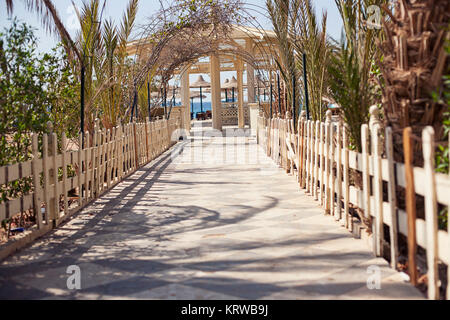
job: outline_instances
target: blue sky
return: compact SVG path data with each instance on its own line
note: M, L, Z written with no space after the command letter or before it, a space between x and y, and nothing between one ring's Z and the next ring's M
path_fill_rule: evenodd
M14 15L18 17L21 21L26 22L37 29L36 34L39 39L39 51L44 52L48 51L55 46L58 40L55 36L49 36L41 26L39 21L35 14L31 14L25 10L22 0L15 0ZM319 15L325 10L328 12L327 29L330 36L336 39L340 37L342 26L341 19L336 7L334 0L314 0L314 4ZM77 29L77 23L71 0L56 0L54 2L62 20L69 32L74 36ZM136 21L137 25L142 24L160 8L160 4L159 0L141 0L139 6L138 15ZM126 8L128 1L124 0L107 0L104 14L104 18L111 18L119 22ZM10 22L6 14L5 0L0 0L0 29L2 30L9 26ZM259 11L263 11L265 7L265 0L244 0L248 5L249 8L254 8ZM255 11L254 14L260 25L267 29L271 29L271 24L269 20ZM224 79L232 76L234 73L224 73L220 76ZM75 5L80 7L84 0L74 0ZM196 75L191 75L192 80L195 80ZM205 74L205 79L209 82L209 77ZM167 0L162 1L167 3Z

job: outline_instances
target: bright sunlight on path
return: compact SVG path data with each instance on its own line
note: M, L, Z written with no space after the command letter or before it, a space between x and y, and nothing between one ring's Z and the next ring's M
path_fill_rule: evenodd
M402 281L399 274L391 269L383 259L373 257L363 241L355 239L331 217L324 215L317 202L300 190L294 178L276 167L257 145L254 137L215 137L211 129L196 127L192 141L180 142L175 148L183 147L182 153L176 157L169 151L131 176L55 231L0 264L0 299L121 299L125 298L140 299L360 299L423 298L419 291ZM67 268L72 265L79 266L81 274L81 290L67 289ZM380 274L381 289L368 289L367 281ZM234 147L224 149L225 141ZM206 133L211 137L201 137L201 133Z

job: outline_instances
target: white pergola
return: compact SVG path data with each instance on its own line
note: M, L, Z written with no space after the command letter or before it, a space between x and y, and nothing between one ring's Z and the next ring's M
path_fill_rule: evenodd
M272 82L272 71L275 69L272 61L272 53L275 47L274 44L275 33L272 31L259 29L243 26L234 26L226 41L217 45L218 50L209 56L209 61L202 59L188 65L185 65L175 70L175 75L178 74L181 78L181 101L184 108L184 114L183 125L185 129L189 131L191 127L190 102L190 85L189 74L209 74L211 79L211 102L213 129L222 130L221 78L220 71L236 71L237 78L238 127L243 129L245 125L244 116L244 90L243 73L247 72L247 101L250 103L255 103L255 96L253 88L256 88L255 75L255 64L259 70L265 70L269 72ZM130 55L136 53L138 45L142 51L143 42L142 39L128 43L128 51ZM246 54L244 55L230 54L231 49ZM252 57L251 62L246 60L244 56Z

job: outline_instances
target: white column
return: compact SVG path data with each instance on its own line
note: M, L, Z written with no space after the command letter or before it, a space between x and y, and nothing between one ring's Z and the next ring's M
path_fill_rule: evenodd
M189 73L190 65L182 70L181 79L181 96L182 104L184 107L184 113L183 126L185 130L189 132L191 128L191 116L190 111L191 113L190 98L189 77Z
M218 130L222 130L222 119L221 96L220 63L220 59L218 55L214 54L210 56L210 62L211 88L212 114L213 128Z
M255 72L253 67L247 62L247 88L248 102L251 103L255 102L255 89L254 91L255 85ZM253 56L254 55L253 40L251 39L246 39L246 51Z
M237 65L236 69L237 73L238 96L238 127L240 128L244 128L245 126L244 110L243 99L243 64L241 59L237 59Z

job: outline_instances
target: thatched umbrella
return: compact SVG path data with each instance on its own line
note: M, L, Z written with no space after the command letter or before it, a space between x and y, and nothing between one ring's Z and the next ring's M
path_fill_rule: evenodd
M203 106L202 102L203 98L202 92L202 88L208 88L212 85L211 84L205 81L202 75L199 75L196 81L190 85L190 88L199 88L200 90L199 92L200 96L200 100L201 112L203 112Z
M222 89L225 93L225 102L228 102L228 90L227 85L229 84L230 80L227 78L222 85Z
M238 84L237 79L233 76L231 80L227 83L223 85L223 88L226 89L232 89L232 102L236 102L235 101L234 97L235 89L238 88Z

